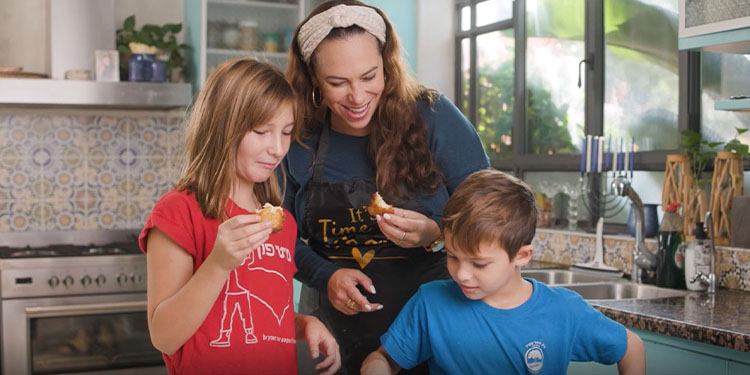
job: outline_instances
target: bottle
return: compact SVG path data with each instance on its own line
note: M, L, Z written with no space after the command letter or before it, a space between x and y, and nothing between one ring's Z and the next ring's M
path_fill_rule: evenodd
M667 206L662 221L658 234L658 243L656 281L657 286L672 288L685 289L684 254L683 247L681 243L682 219L677 211L681 203L674 203Z
M692 291L705 291L708 286L697 280L691 283L690 280L700 272L706 275L710 273L710 264L711 250L710 243L707 239L707 235L703 228L703 222L697 222L693 231L695 239L686 243L685 250L685 279L688 289Z

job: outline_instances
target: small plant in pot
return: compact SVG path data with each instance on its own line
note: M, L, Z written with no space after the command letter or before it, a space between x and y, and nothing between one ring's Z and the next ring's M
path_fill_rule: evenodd
M714 148L721 145L721 142L710 142L702 137L701 133L690 130L683 130L681 133L681 147L690 158L690 171L692 178L692 186L684 192L682 205L683 209L683 238L687 238L692 237L692 228L694 228L696 222L702 222L706 211L709 209L709 205L706 188L711 180L703 178L703 174L711 160L715 158L716 154Z
M743 158L749 155L748 145L743 144L739 141L738 137L749 130L736 128L737 132L733 139L724 144L723 150L717 154L714 160L714 172L711 187L710 209L713 217L713 233L715 243L728 246L731 235L730 216L734 198L744 194Z
M190 45L177 43L176 35L182 30L182 24L165 24L161 26L149 24L144 25L140 30L135 28L135 16L131 15L124 20L122 28L116 31L116 43L120 59L120 76L124 78L128 76L129 61L134 53L154 52L154 59L165 62L166 78L170 81L189 80L190 74L187 68L187 61L184 54L187 50L191 49ZM131 49L132 45L136 50Z

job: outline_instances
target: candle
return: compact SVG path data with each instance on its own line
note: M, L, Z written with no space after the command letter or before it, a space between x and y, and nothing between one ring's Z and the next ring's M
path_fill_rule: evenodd
M630 153L627 149L627 141L625 141L624 144L625 149L624 150L624 159L621 171L626 175L627 175L627 171L629 164L630 157Z
M607 146L606 156L605 160L605 164L603 165L603 169L605 169L610 165L611 151L612 153L611 146L611 137L608 137Z
M619 155L618 148L615 146L612 159L612 173L616 175L618 161L619 159Z
M582 175L585 171L585 167L586 143L586 137L582 137L581 144L581 150L580 167L580 171Z
M597 168L597 172L601 173L603 168L603 153L604 141L603 137L598 137L599 142L598 157Z
M634 166L634 152L635 152L634 148L635 144L634 137L632 137L631 140L631 149L630 166L629 164L630 171L630 175L631 179L633 178Z
M595 136L592 139L592 141L593 147L591 157L591 167L590 171L595 173L597 170L598 151L599 141L599 137Z
M587 134L586 139L586 172L590 172L591 170L591 154L592 140L592 136Z

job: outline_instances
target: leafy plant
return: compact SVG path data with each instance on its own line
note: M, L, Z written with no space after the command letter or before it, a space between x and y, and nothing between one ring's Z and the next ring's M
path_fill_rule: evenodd
M723 148L724 151L737 153L742 157L746 157L750 156L749 146L741 143L738 138L738 137L749 130L747 129L736 128L737 132L734 138L726 143Z
M119 53L121 77L127 77L128 61L132 53L128 47L129 43L134 42L156 47L159 51L156 58L167 61L167 76L171 79L174 70L178 68L180 76L185 80L188 80L190 76L187 67L187 61L184 55L185 51L191 49L190 45L177 43L176 35L182 30L182 24L165 24L161 26L149 24L144 25L140 30L135 28L135 16L131 15L124 20L123 28L116 30L116 45Z
M705 170L709 161L714 159L716 155L714 148L721 145L723 142L710 142L702 138L701 133L690 130L683 130L681 133L681 148L690 156L691 162L690 167L694 185L699 188L703 187L708 183L710 183L710 179L703 179L702 174Z

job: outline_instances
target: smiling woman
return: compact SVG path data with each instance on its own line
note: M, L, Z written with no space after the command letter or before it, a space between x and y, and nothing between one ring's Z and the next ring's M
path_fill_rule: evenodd
M444 204L457 185L470 173L490 166L475 129L446 97L417 83L406 71L399 41L391 23L382 11L357 1L338 0L323 3L296 29L286 74L298 94L297 115L302 121L302 143L293 143L285 162L288 183L284 204L301 223L295 258L298 269L296 277L305 284L301 290L300 311L313 313L329 325L341 344L344 374L357 374L365 355L379 346L379 338L408 299L424 282L448 277L443 254L423 251L425 247L438 242L440 215ZM369 215L365 209L376 191L394 208L392 213ZM409 373L420 373L427 369L419 368Z

